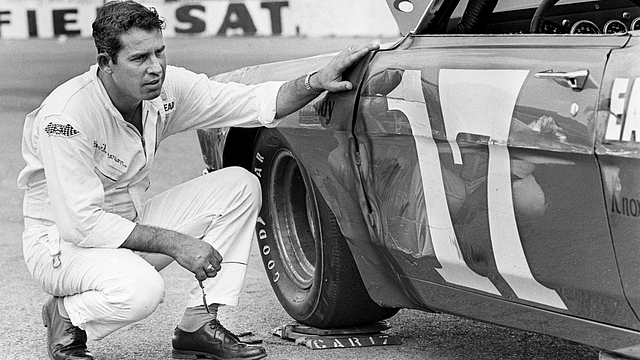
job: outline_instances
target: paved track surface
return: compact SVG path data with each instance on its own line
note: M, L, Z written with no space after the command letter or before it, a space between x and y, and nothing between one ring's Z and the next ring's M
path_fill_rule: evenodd
M43 40L17 41L0 40L0 321L0 360L46 359L45 330L41 322L40 308L48 297L30 277L22 259L21 240L22 225L21 208L22 194L16 185L16 178L24 163L20 154L20 139L25 115L36 107L53 88L72 76L82 73L95 61L95 51L90 39L72 39L67 41ZM263 341L271 359L430 359L434 360L519 359L598 359L594 349L545 336L512 330L446 315L404 310L390 320L391 329L386 332L400 339L403 345L371 348L324 350L311 350L271 335L272 329L292 321L278 303L268 283L259 255L254 247L243 297L239 306L222 308L220 318L229 329L236 332L251 331ZM247 65L300 57L341 49L353 43L368 42L372 39L315 39L209 38L193 39L167 39L169 62L211 75ZM142 360L171 359L171 334L182 312L187 287L192 275L174 263L162 272L166 285L165 302L147 319L121 330L102 341L88 344L98 359L131 359ZM204 165L194 132L175 136L165 141L159 149L150 190L152 196L181 182L200 175Z

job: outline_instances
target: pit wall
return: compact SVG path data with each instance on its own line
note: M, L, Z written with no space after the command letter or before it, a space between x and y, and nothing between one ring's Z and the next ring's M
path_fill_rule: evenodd
M335 36L396 37L400 33L384 0L288 0L284 1L264 0L225 1L221 0L140 0L143 4L154 7L166 21L165 36L306 36L314 37ZM74 36L91 37L91 25L98 7L103 4L104 0L0 0L0 39L15 39L69 37Z

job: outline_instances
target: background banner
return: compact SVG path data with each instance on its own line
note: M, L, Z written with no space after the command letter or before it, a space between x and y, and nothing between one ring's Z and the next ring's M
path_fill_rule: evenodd
M329 36L342 36L391 37L400 36L399 31L385 1L356 0L222 0L141 0L144 5L155 7L166 22L165 36L310 36L314 37ZM0 5L0 39L48 38L78 36L91 37L91 26L97 7L104 3L104 0L1 0Z

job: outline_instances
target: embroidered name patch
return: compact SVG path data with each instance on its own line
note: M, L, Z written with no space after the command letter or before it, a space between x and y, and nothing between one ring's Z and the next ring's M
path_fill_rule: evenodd
M72 137L81 133L75 129L69 124L57 124L51 122L45 127L45 131L49 136Z

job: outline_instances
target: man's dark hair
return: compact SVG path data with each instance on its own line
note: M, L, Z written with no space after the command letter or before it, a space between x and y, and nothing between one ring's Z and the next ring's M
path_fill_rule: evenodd
M117 55L122 47L119 36L133 28L135 28L147 31L156 30L161 31L165 26L164 20L160 18L155 8L148 8L134 1L127 0L125 1L112 1L105 4L98 9L96 18L92 25L94 42L98 53L107 53L113 62L117 63Z

